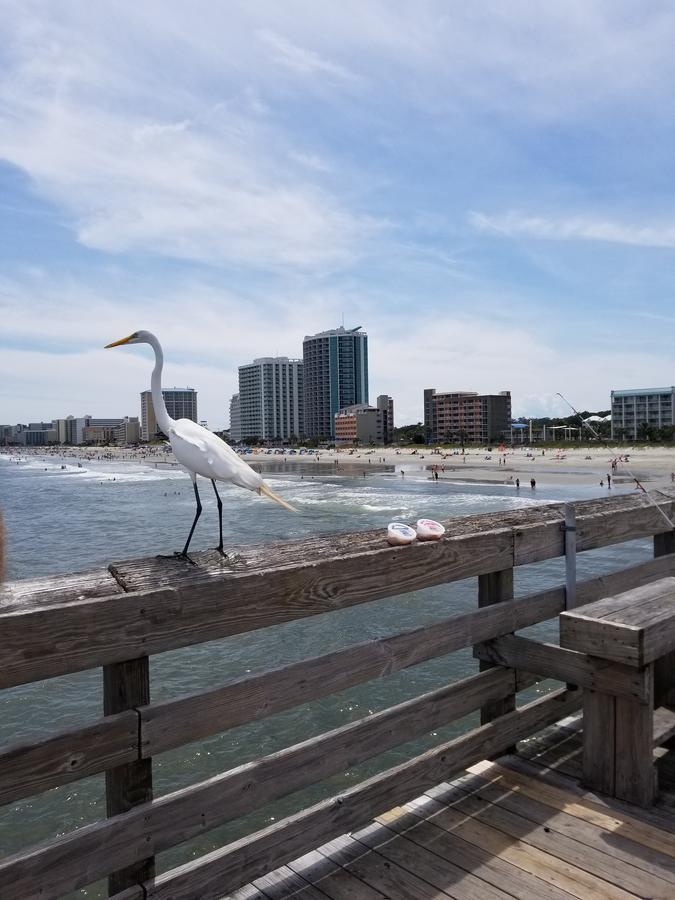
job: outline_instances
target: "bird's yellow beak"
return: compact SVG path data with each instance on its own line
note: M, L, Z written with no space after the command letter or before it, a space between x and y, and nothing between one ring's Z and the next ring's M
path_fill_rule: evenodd
M121 339L105 345L104 349L106 349L125 344L133 337L133 334L125 337Z

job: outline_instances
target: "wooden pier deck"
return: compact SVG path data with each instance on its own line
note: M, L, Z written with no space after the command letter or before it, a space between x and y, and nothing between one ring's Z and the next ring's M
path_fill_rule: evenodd
M648 810L580 789L582 745L581 717L565 721L518 745L518 753L473 766L463 775L429 790L425 794L382 815L366 827L336 839L228 896L233 900L324 900L360 900L426 900L450 897L459 900L571 900L625 900L636 898L675 898L675 751L657 750L661 794L658 803Z

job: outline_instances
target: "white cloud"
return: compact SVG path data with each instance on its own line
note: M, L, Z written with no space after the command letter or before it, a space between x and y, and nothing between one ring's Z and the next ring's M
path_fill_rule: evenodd
M36 191L64 211L82 245L112 253L141 252L220 265L236 264L269 271L280 267L325 268L348 264L358 257L377 230L376 219L351 210L316 180L331 167L298 143L279 120L271 117L253 85L225 84L211 102L206 96L161 83L158 70L143 57L117 52L115 31L109 38L90 17L74 15L62 22L48 16L31 17L28 9L17 16L17 27L0 88L0 157L29 175ZM297 60L304 59L307 70L340 75L341 70L289 44L276 42ZM145 36L160 57L152 61L166 67L169 82L173 59L163 58L165 33L153 31ZM134 23L120 18L121 31ZM217 78L224 68L221 61L212 75ZM305 161L300 170L292 159Z
M472 226L480 231L497 234L506 237L528 237L537 239L565 241L569 240L598 241L644 247L667 248L675 248L675 225L640 225L616 222L588 216L555 217L535 216L515 211L511 211L503 214L491 215L478 212L469 213L469 221Z
M319 73L350 80L356 77L342 66L323 58L317 52L297 46L283 36L268 30L259 30L256 35L262 42L272 48L274 60L295 72L305 75Z

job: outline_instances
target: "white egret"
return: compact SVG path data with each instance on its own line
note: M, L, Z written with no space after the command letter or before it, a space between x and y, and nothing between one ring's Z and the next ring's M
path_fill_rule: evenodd
M148 331L141 330L105 346L108 348L129 344L147 343L154 349L155 363L151 378L151 394L156 419L160 428L169 439L176 459L187 471L192 480L197 506L195 517L182 553L173 554L188 559L188 548L202 509L197 483L197 474L211 481L216 495L219 515L219 544L216 549L223 555L222 504L215 481L228 481L268 497L291 511L297 511L292 506L272 492L261 476L239 457L226 442L205 428L189 419L172 419L168 414L162 393L161 376L163 365L163 352L157 337Z

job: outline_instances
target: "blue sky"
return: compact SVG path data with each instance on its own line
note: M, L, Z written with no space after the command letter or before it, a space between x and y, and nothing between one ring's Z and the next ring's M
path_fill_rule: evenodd
M102 345L141 327L156 332L165 347L165 385L191 385L199 390L200 414L213 428L225 425L239 365L265 355L301 356L303 335L339 325L363 325L369 334L371 395L392 394L399 424L422 418L422 389L512 391L515 415L567 413L556 394L560 390L579 408L607 408L610 389L674 383L675 287L675 7L666 2L454 2L374 0L255 2L44 2L0 0L0 423L65 416L139 414L139 393L150 381L147 348L103 352Z

